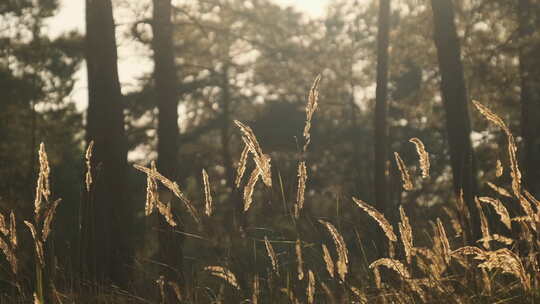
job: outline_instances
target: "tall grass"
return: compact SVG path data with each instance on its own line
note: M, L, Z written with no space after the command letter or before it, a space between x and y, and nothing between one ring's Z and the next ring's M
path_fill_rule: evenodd
M403 206L398 206L400 217L396 227L374 206L353 196L347 204L356 206L375 221L362 223L363 226L376 225L380 227L380 236L388 242L387 250L381 257L371 258L364 252L362 240L357 232L351 233L338 219L317 217L304 209L310 203L305 194L309 186L309 166L305 157L311 141L311 122L318 106L319 76L309 92L302 148L298 157L297 191L293 204L285 203L285 218L291 228L280 227L280 222L270 227L261 227L257 220L261 209L252 207L259 202L254 194L259 179L266 189L272 189L273 181L270 156L264 153L253 130L246 124L236 121L244 146L238 163L235 185L242 190L243 212L255 218L256 227L243 236L229 233L227 238L212 243L216 213L219 209L220 195L212 192L209 174L202 170L203 204L197 204L184 193L178 184L159 173L153 161L148 167L134 165L147 176L145 216L157 211L173 227L177 227L178 215L174 215L171 203L159 200L158 182L168 188L183 205L195 225L194 232L182 232L206 244L199 249L211 251L227 242L228 253L215 249L213 259L201 259L184 270L187 283L182 285L161 275L156 276L154 286L162 300L131 296L131 301L145 303L165 300L165 292L172 292L179 303L364 303L375 301L383 303L425 303L532 302L540 300L539 288L540 278L539 256L540 202L522 187L514 137L502 119L479 102L472 102L480 114L506 134L511 191L492 182L486 182L496 195L476 197L479 219L470 219L470 213L459 196L453 205L444 206L445 218L431 219L431 232L416 231L414 223L419 219L409 218ZM44 303L44 281L45 251L44 247L59 200L50 201L49 168L45 147L41 144L39 152L40 168L36 189L34 219L24 221L32 233L35 251L36 280L35 303ZM16 233L15 214L11 212L10 223L0 213L0 247L10 267L14 284L18 286L16 250L18 246ZM418 154L422 179L430 178L429 154L419 138L411 138ZM463 244L463 228L468 220L481 222L482 238L471 244ZM409 173L407 165L396 152L395 157L406 191L413 188L413 178ZM486 211L494 212L499 223L488 222ZM91 143L84 157L90 173ZM88 172L85 177L86 189L91 191L92 177ZM503 176L503 163L497 159L497 177ZM516 215L508 210L509 203L520 207ZM506 228L496 233L493 225L499 225ZM252 261L254 267L246 267L247 261ZM109 304L117 300L103 300Z

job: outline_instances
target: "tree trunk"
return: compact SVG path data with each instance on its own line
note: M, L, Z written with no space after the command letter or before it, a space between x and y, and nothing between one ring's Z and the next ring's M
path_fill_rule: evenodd
M389 36L389 28L390 0L379 0L379 7L377 49L377 73L375 115L375 202L378 209L385 211L389 208L387 198L388 187L387 168L388 153L387 148L388 144L387 140L388 136L387 119L388 75L388 58Z
M540 41L533 36L538 35L538 26L540 26L540 8L536 1L532 2L529 0L519 0L518 6L519 32L520 37L519 46L520 73L521 81L521 102L522 106L521 129L524 145L524 160L522 163L522 168L524 175L525 187L537 198L540 194L540 89L540 60L538 56L540 53Z
M377 208L387 216L392 213L392 207L388 201L388 173L387 175L388 147L387 106L388 90L388 62L389 32L390 0L379 0L379 7L378 25L377 42L377 69L376 92L375 115L375 145L374 149L375 169L375 203ZM386 241L382 235L376 239L376 245L380 254L386 253Z
M463 190L463 198L471 215L470 226L465 230L469 233L467 242L473 242L481 237L480 223L477 209L474 200L477 188L477 183L475 173L475 161L470 136L471 130L466 89L462 64L460 56L460 45L456 30L454 18L454 8L452 0L431 0L434 21L434 39L437 50L440 74L442 79L441 84L441 91L446 117L446 125L450 154L454 191L457 196Z
M174 181L179 178L179 164L178 159L179 141L177 80L173 47L173 32L171 10L171 0L153 0L153 20L152 27L153 33L154 71L155 92L158 108L158 128L157 132L158 142L157 150L158 154L157 166L160 173ZM159 248L157 256L159 262L168 266L164 270L167 280L182 282L182 263L183 259L182 250L183 238L181 234L175 233L161 215L157 214L158 230ZM164 203L174 198L172 194L168 189L161 189ZM182 229L181 224L178 229Z
M117 67L117 55L114 24L111 0L86 0L86 54L88 78L88 90L89 94L87 115L86 140L95 142L92 162L94 181L93 191L88 195L89 199L85 203L83 218L83 238L81 252L85 254L82 267L83 275L100 282L111 282L125 287L128 280L128 267L132 260L132 251L129 234L132 222L132 207L127 205L126 194L127 146L124 128L123 107Z

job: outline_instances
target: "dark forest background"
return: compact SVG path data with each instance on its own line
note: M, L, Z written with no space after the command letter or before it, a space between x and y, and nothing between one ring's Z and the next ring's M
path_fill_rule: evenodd
M0 4L0 211L8 218L13 210L20 240L14 250L20 268L15 274L7 259L0 270L1 303L29 302L35 292L36 303L153 303L183 301L187 303L230 303L250 299L251 274L261 275L262 303L292 302L290 294L305 283L296 282L295 241L302 240L306 264L311 260L318 279L330 285L317 291L318 302L346 302L350 294L325 274L319 242L333 243L317 219L332 222L342 234L351 256L350 284L357 284L368 297L382 298L370 288L370 262L391 252L381 231L351 200L352 196L370 203L392 223L400 221L399 207L404 207L416 233L415 241L425 247L432 242L428 232L438 216L451 228L447 214L460 213L453 203L461 196L473 219L463 222L463 234L446 232L459 244L473 245L485 235L475 197L496 194L486 181L513 190L513 161L505 132L487 121L471 102L477 101L501 117L515 138L522 185L535 197L540 197L540 2L534 0L385 0L375 1L333 0L321 18L312 18L268 0L202 0L170 1L86 0L86 33L69 32L51 40L43 24L59 12L58 0L4 0ZM244 213L243 187L235 186L238 163L245 144L235 119L251 127L263 150L271 159L272 187L256 185L251 208ZM51 195L44 204L50 207L60 197L49 238L43 238L44 259L37 261L34 240L22 220L39 222L36 207L41 142L48 156ZM134 163L150 168L152 160L162 175L175 182L200 214L197 222L170 189L158 185L159 200L170 204L176 227L157 211L146 217L147 175L133 167ZM118 75L117 39L127 40L145 50L153 64L152 72L139 79L137 88L123 94ZM85 64L88 71L88 108L78 112L73 96L75 74ZM304 152L307 97L318 74L319 107L313 116L309 149ZM224 265L234 272L244 292L236 291L203 270L208 265ZM296 220L293 204L297 201L299 160L308 164L304 213ZM430 177L422 178L413 138L420 138L430 155ZM270 239L283 269L280 278L272 277L265 238ZM205 197L202 169L208 174L214 207L213 216L203 216ZM406 192L393 152L398 152L413 178L413 188ZM493 232L519 238L497 222L497 212L486 207L484 211ZM90 172L93 182L87 190L85 153L91 140ZM517 297L515 290L483 298L483 302ZM471 288L462 298L465 303L477 303L479 291ZM130 11L119 32L113 15ZM523 215L515 203L510 210L512 216ZM532 294L517 293L520 302ZM257 166L248 162L248 173ZM325 289L335 291L331 299ZM403 257L402 248L395 255Z

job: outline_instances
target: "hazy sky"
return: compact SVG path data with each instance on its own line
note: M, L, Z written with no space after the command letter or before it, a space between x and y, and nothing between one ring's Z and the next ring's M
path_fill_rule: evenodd
M55 37L64 32L72 30L77 30L84 33L84 6L85 0L60 0L61 6L59 13L48 22L48 30L51 36ZM140 76L150 71L152 67L150 61L145 62L139 57L133 54L133 48L125 44L119 46L119 75L124 93L137 86L136 79ZM322 15L325 7L331 0L273 0L283 6L293 6L300 10L314 17L318 17ZM78 109L83 110L86 106L87 102L86 81L86 74L85 65L76 75L78 79L73 92L73 98L77 101Z

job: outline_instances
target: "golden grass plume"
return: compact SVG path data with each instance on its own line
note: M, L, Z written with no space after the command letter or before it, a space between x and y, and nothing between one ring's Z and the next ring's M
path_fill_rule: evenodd
M405 190L409 191L413 189L413 183L407 168L404 162L400 156L398 152L394 152L395 159L399 170L401 174L401 177L404 190Z
M202 176L204 188L205 200L205 213L208 217L212 215L213 208L212 203L212 198L209 180L208 175L205 169L202 169Z
M319 88L321 77L320 73L315 79L310 90L308 98L308 102L306 106L306 120L304 129L303 134L305 141L303 148L303 151L306 152L309 145L311 141L310 128L311 130L311 121L314 114L318 106L319 92Z
M363 201L354 197L353 196L353 201L377 222L384 232L387 238L391 241L397 241L397 237L395 233L392 226L384 216L384 215L375 209L375 208Z
M322 244L323 255L323 259L325 263L327 271L332 278L334 278L334 273L335 269L333 260L329 251L326 245L324 244Z
M94 143L93 139L88 145L87 149L85 153L86 174L85 175L85 184L87 192L90 192L91 186L93 182L91 168L92 170L92 162L91 164L94 144Z
M410 139L409 142L413 143L415 145L417 154L418 154L420 166L422 173L422 177L425 178L429 177L430 165L429 153L425 150L425 147L423 143L420 139L415 137Z
M412 230L409 220L402 206L400 206L399 209L400 213L401 221L398 225L407 261L409 265L412 261L412 257L414 253L413 237Z
M314 303L315 287L315 277L314 273L310 270L308 270L308 284L306 294L307 292L307 303L311 304Z
M303 280L304 276L303 265L302 246L300 239L297 239L295 243L295 250L297 261L297 266L298 278L299 280Z
M299 219L300 212L302 209L304 205L307 176L307 172L305 160L298 163L298 182L297 193L295 209L295 217Z
M209 271L211 275L221 278L226 281L230 285L238 290L240 290L240 285L239 287L238 282L235 275L228 269L224 267L220 266L207 266L203 269L206 271Z
M325 226L329 232L332 237L335 244L338 255L337 265L337 271L340 277L341 281L345 281L345 277L348 271L348 261L349 263L348 254L348 250L346 246L345 242L342 236L336 228L332 224L328 222L323 220L318 221Z
M272 268L278 277L279 275L279 266L277 256L273 248L273 247L266 236L265 236L264 240L267 253L271 261Z

